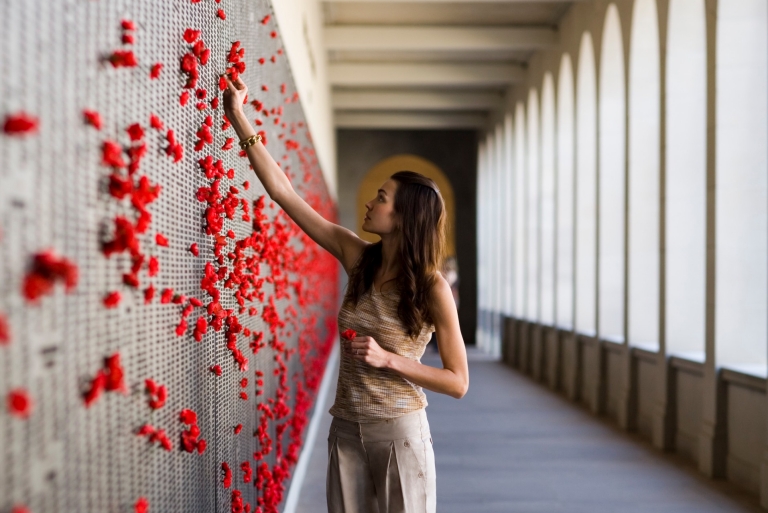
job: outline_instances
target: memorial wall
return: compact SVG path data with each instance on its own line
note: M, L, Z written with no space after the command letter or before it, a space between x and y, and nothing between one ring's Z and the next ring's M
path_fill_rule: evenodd
M245 111L299 194L326 218L336 221L336 206L323 178L270 3L265 0L122 0L29 1L0 3L0 368L0 512L277 512L297 460L314 397L336 336L337 266L335 259L316 245L266 196L223 112L221 73L239 74L250 88Z

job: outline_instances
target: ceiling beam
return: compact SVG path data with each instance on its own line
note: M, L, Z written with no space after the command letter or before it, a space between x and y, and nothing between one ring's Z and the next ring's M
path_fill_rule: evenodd
M487 125L487 116L479 113L418 113L396 112L341 112L335 113L335 127L341 128L393 129L481 129Z
M327 50L382 51L443 51L447 52L462 51L506 51L537 50L553 46L557 41L557 32L548 28L486 27L384 26L344 25L342 26L326 26L324 36L325 46Z
M425 63L330 63L329 68L329 78L332 86L359 87L500 87L523 81L526 73L520 66L505 64L447 64Z
M337 90L332 93L332 104L334 109L349 110L366 110L370 111L387 110L409 110L430 111L434 110L465 111L491 110L500 108L503 99L501 94L490 92L439 91L380 90Z

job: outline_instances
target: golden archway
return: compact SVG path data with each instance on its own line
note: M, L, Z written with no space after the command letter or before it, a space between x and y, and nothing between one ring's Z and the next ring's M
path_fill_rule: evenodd
M363 178L358 189L357 200L357 221L356 226L358 235L363 239L370 242L377 242L380 237L363 231L361 227L366 213L365 203L375 197L380 186L393 174L399 171L406 170L417 172L432 179L439 188L444 201L447 215L446 238L446 257L455 256L455 207L453 190L449 181L440 168L430 161L416 155L400 154L385 159L374 165Z

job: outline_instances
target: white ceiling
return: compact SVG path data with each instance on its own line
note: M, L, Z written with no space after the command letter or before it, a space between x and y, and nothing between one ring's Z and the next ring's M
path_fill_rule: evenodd
M448 0L388 0L323 0L326 46L336 123L338 128L480 128L484 126L489 112L500 107L504 90L525 78L525 65L533 53L556 43L558 23L573 1L539 0L454 1Z

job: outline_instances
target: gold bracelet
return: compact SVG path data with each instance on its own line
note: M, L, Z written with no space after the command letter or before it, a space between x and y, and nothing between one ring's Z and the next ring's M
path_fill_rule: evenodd
M248 147L249 147L262 140L262 136L259 134L257 134L240 141L239 143L240 147L244 150Z

